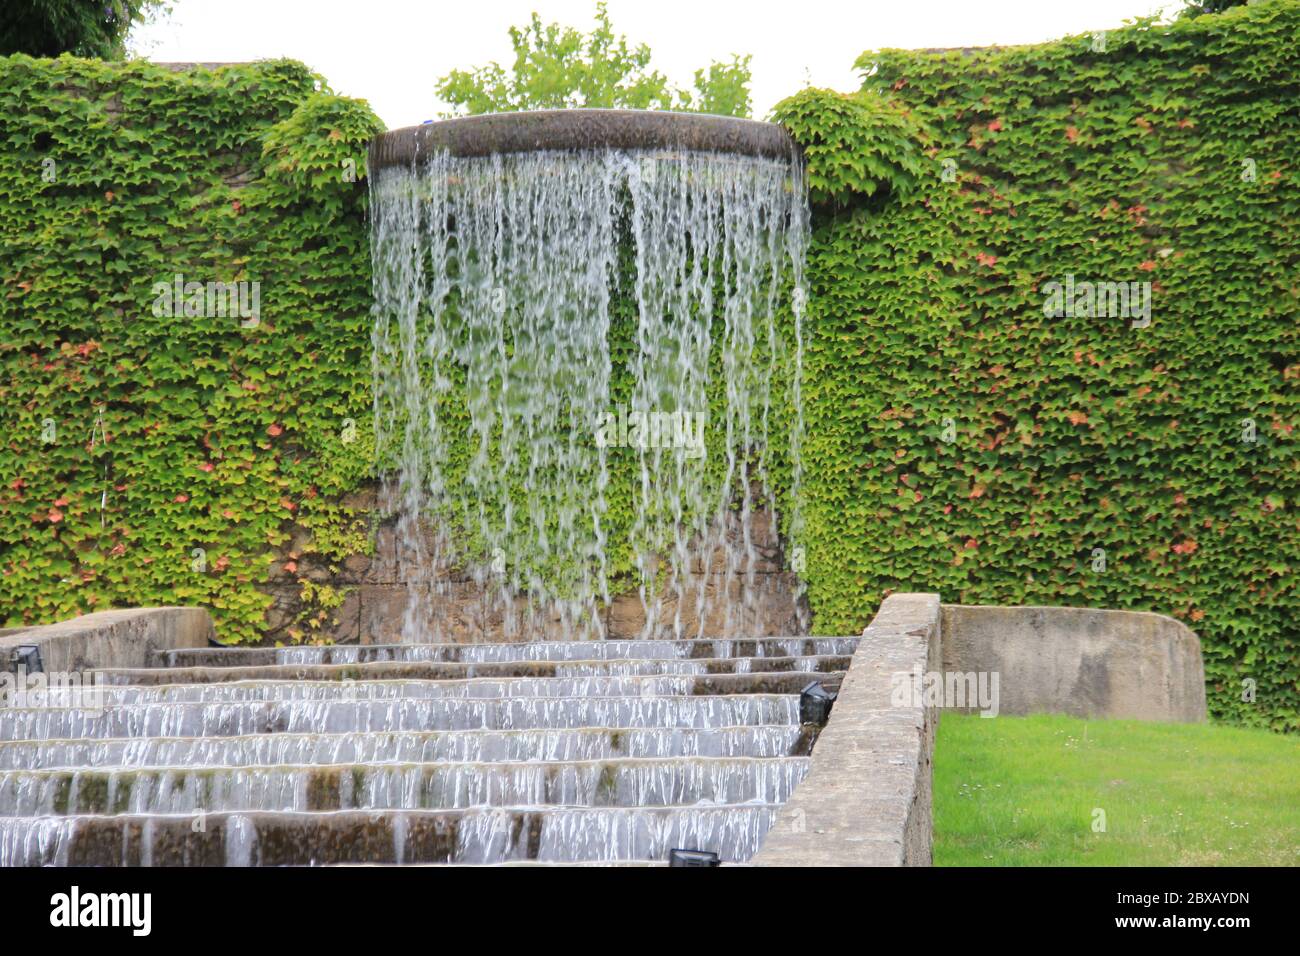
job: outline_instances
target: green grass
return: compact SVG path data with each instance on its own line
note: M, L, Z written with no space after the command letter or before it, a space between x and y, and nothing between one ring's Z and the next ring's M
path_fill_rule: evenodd
M1037 865L1300 865L1300 740L1263 731L1223 726L1080 719L1056 716L982 718L945 713L940 722L934 765L934 858L937 865L976 866ZM1105 812L1105 832L1094 832L1094 810Z

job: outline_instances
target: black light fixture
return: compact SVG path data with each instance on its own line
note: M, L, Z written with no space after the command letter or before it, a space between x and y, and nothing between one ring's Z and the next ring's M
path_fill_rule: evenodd
M28 674L43 672L43 666L38 645L24 644L17 647L11 655L9 664L16 673L20 667Z
M719 855L713 852L688 849L675 848L670 850L669 857L669 867L718 867L721 863Z
M814 681L805 686L800 694L799 702L801 723L822 725L826 723L837 695L827 690L821 682Z

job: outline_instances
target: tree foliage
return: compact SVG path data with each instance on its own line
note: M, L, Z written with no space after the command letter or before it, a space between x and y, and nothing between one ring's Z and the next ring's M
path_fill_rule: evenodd
M1237 6L1247 5L1252 0L1186 0L1186 6L1177 14L1181 18L1191 18L1209 14L1220 13Z
M437 82L436 93L453 108L452 115L574 107L677 110L747 117L751 109L749 56L734 56L728 61L717 61L696 72L692 90L675 88L663 74L651 67L651 51L646 44L631 45L626 36L615 33L604 2L597 4L596 27L590 34L558 23L544 23L535 12L527 25L509 29L515 59L508 69L495 62L473 70L454 70Z
M121 59L125 54L126 39L131 27L168 6L167 0L6 0L0 7L0 57L20 53L36 57L56 57L64 53L80 57L104 59Z

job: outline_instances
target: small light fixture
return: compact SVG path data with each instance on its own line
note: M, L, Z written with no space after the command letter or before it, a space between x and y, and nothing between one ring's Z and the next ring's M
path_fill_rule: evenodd
M669 867L715 867L720 866L720 858L717 853L706 851L674 848L669 851Z
M827 690L821 682L814 681L805 686L800 694L799 702L801 723L822 725L826 723L837 695Z
M43 668L39 645L25 644L17 647L11 655L9 663L12 669L16 672L21 667L26 674L43 673Z

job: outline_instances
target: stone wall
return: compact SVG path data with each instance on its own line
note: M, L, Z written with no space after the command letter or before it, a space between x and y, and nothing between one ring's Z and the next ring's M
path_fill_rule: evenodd
M8 668L11 655L20 645L36 645L39 649L44 672L74 672L94 668L139 668L151 666L153 651L177 648L205 647L214 634L212 620L205 609L186 607L157 607L102 611L51 624L27 628L9 629L0 635L0 670Z
M894 692L895 674L934 670L940 663L941 619L938 594L895 594L886 599L863 634L828 721L813 750L809 774L795 791L753 861L756 866L876 866L929 865L932 861L932 759L939 712L918 699L899 706Z
M266 615L266 642L295 643L294 631L338 643L388 643L400 640L412 563L396 532L396 520L385 516L372 491L354 496L349 503L358 510L360 526L371 526L372 554L354 554L338 564L328 563L312 552L310 534L300 529L274 557L267 583L261 589L274 600ZM705 635L781 636L807 633L810 616L797 576L787 570L782 544L766 511L758 510L751 516L751 533L757 555L752 584L711 571L706 579L709 598L704 630ZM508 618L513 616L514 633L521 633L528 603L522 596L503 602L496 586L476 582L469 573L452 573L436 579L434 604L441 632L453 641L475 642L506 639ZM636 590L617 591L601 616L609 638L633 638L643 633L647 613ZM695 634L700 617L694 596L703 576L704 563L698 554L692 561L682 616L684 633ZM319 628L308 630L302 622L315 614L311 598L304 599L304 584L310 590L324 587L341 595L343 603L319 613ZM748 609L727 628L717 595L725 585L737 606ZM534 635L573 639L558 618L535 624ZM665 594L660 610L659 627L670 627L677 610L675 598ZM723 557L715 553L709 564L713 570L722 565Z
M941 605L936 594L897 594L887 598L863 635L828 721L814 748L810 772L794 793L753 862L757 865L929 865L932 860L932 759L940 709L955 704L948 696L927 697L926 678L978 673L999 675L994 714L1061 713L1085 717L1204 721L1206 714L1204 678L1197 635L1174 619L1152 613L1073 608ZM984 707L952 707L971 711Z

